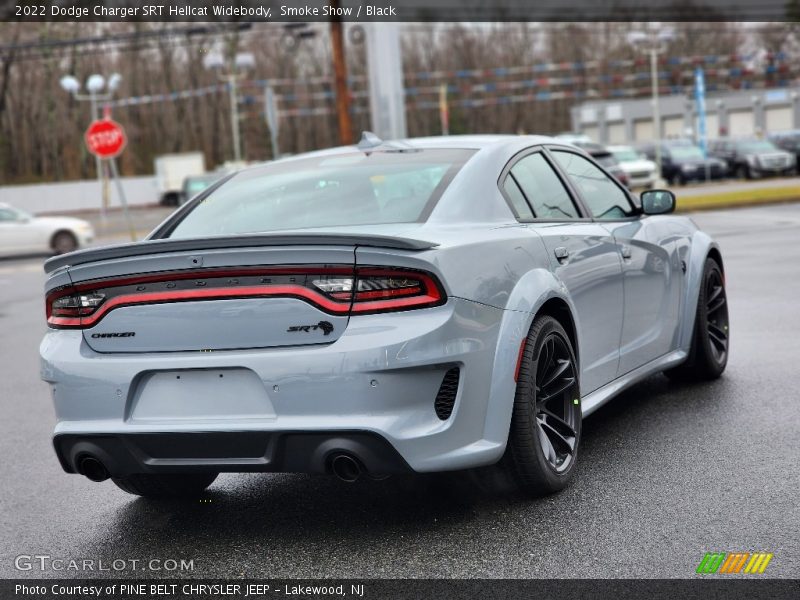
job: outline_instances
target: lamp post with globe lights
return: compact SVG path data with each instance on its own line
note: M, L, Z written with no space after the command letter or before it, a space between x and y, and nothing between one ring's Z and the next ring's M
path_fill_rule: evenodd
M113 96L114 91L118 88L122 80L121 74L114 73L106 79L102 74L92 74L87 78L85 86L88 93L81 93L81 82L72 75L64 75L59 82L62 89L72 95L76 101L90 101L92 122L99 119L99 103L109 101ZM101 219L105 222L108 203L108 190L102 162L99 156L95 156L96 170L102 198L101 207Z
M240 80L244 79L248 71L255 67L255 59L252 53L237 53L231 60L226 61L221 54L210 54L206 56L203 62L205 68L215 71L218 77L227 84L230 102L230 114L234 157L234 161L238 163L242 161L238 105L238 84Z
M658 61L658 56L666 50L668 43L676 37L672 28L662 28L656 23L652 23L646 30L636 30L629 33L627 37L629 44L641 51L648 54L650 59L651 80L653 111L653 122L655 149L655 161L660 171L661 167L661 122L659 102Z

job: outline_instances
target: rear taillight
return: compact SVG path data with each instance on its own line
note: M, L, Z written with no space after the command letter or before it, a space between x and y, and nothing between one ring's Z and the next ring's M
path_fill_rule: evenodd
M86 328L94 326L111 310L126 306L192 301L269 297L289 297L301 299L330 314L365 314L415 309L443 304L447 299L434 275L415 270L369 267L321 266L317 267L276 267L167 272L120 278L97 280L57 289L48 294L46 302L47 322L53 328Z

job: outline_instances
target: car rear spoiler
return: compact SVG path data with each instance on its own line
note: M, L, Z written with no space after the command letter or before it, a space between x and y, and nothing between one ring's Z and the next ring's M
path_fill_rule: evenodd
M158 239L82 250L51 258L44 263L45 272L50 273L64 267L114 259L154 254L188 251L248 247L294 245L342 245L365 246L416 251L427 250L436 247L437 243L407 238L374 234L318 233L278 233L274 234L253 234L187 239Z

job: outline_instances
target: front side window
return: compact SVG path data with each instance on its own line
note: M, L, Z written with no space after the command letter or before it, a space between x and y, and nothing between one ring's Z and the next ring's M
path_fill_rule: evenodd
M533 209L536 218L543 219L577 219L579 214L567 190L551 166L542 154L537 152L520 159L512 168L510 172L518 184Z
M166 236L173 238L202 237L338 226L416 222L423 219L436 202L454 176L475 151L462 149L421 149L409 151L383 151L330 155L278 162L240 172L214 190L190 209Z
M14 221L21 220L22 217L15 210L8 208L0 208L0 221L9 222Z
M587 158L571 152L552 150L553 155L575 185L580 191L585 203L588 207L594 218L610 220L632 216L634 210L626 193L607 175L598 167Z

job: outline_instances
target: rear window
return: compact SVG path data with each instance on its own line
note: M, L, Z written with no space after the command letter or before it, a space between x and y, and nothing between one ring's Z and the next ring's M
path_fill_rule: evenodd
M424 220L454 176L475 151L465 149L426 149L420 150L357 152L273 163L238 173L192 207L165 237L174 238L200 237L323 227L417 222Z

